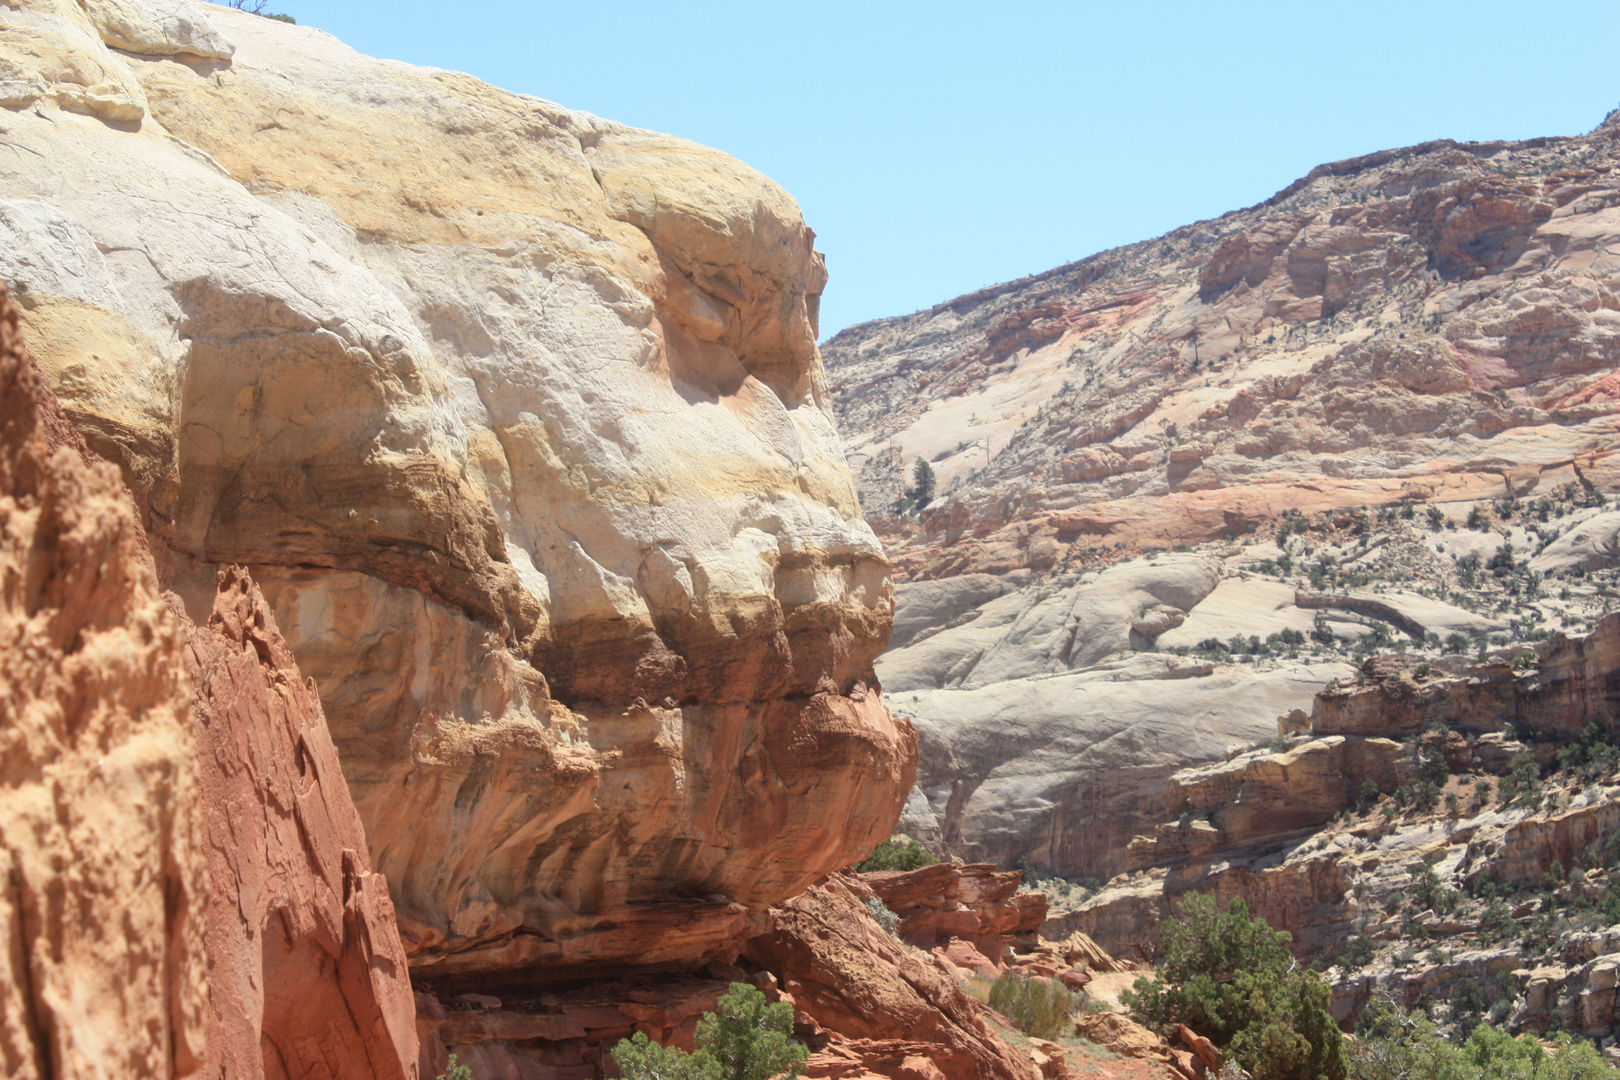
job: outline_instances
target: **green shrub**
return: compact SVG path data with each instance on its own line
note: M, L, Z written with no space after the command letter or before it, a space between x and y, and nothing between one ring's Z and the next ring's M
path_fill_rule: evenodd
M1056 980L1023 976L1008 973L997 978L990 988L988 1002L990 1007L1003 1015L1019 1030L1031 1037L1052 1040L1063 1034L1069 1016L1077 1002L1076 996Z
M797 1078L808 1055L807 1048L790 1040L793 1021L792 1006L783 1001L768 1005L762 992L747 983L733 983L718 1004L718 1013L705 1013L696 1030L697 1051L690 1054L673 1047L660 1047L640 1031L612 1047L611 1054L625 1080L766 1080L785 1073L785 1080Z
M1612 1080L1614 1071L1590 1043L1559 1039L1550 1051L1531 1035L1515 1037L1487 1023L1480 1023L1460 1046L1445 1038L1432 1021L1419 1012L1408 1014L1385 1001L1367 1007L1357 1023L1358 1040L1350 1052L1353 1074L1361 1080L1588 1080Z
M1376 953L1376 946L1372 939L1364 935L1359 935L1350 939L1340 958L1342 964L1348 969L1358 969L1366 966L1374 957Z
M458 1063L456 1054L451 1053L448 1059L447 1070L439 1076L436 1080L473 1080L470 1067Z
M1181 1022L1225 1047L1233 1060L1258 1080L1343 1080L1347 1071L1342 1039L1329 1014L1330 989L1317 973L1299 968L1285 947L1290 935L1272 930L1263 919L1251 916L1243 900L1235 898L1223 909L1212 896L1189 895L1162 928L1164 955L1160 965L1160 983L1141 978L1120 999L1140 1022L1164 1031Z
M898 843L892 838L877 845L866 859L857 864L855 868L858 872L887 871L909 871L937 863L939 859L913 839L907 838L904 843Z
M890 935L898 938L899 916L880 899L873 897L866 902L866 907L869 913L882 929Z

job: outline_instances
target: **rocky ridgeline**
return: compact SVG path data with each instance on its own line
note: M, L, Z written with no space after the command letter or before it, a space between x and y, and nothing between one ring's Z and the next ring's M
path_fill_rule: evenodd
M1193 890L1242 899L1277 927L1291 932L1297 957L1328 969L1337 1020L1348 1026L1376 994L1464 1027L1482 1017L1515 1030L1565 1030L1607 1040L1620 1034L1620 847L1620 754L1611 740L1620 735L1620 614L1612 614L1586 636L1555 635L1517 663L1504 659L1444 671L1387 654L1368 659L1354 683L1322 693L1304 732L1296 718L1282 717L1276 745L1176 772L1164 790L1164 822L1129 845L1132 867L1079 905L1061 903L1043 930L1049 937L1080 929L1120 956L1153 954L1158 927L1178 897Z
M1140 551L1235 535L1278 512L1543 495L1568 483L1613 492L1620 482L1616 437L1620 335L1620 113L1586 136L1468 144L1440 141L1321 166L1262 204L899 317L862 324L839 333L824 346L835 406L866 506L903 580L1092 564L1117 549ZM931 461L938 494L920 514L907 505L915 459Z

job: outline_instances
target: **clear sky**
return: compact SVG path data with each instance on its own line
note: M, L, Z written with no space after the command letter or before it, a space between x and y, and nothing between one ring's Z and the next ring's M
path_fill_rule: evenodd
M1584 133L1620 104L1620 2L1294 2L844 3L837 0L548 3L541 0L272 0L272 5L368 54L469 72L492 83L633 125L669 132L727 151L769 175L798 198L832 275L821 309L824 337L858 321L914 311L982 286L1018 277L1263 200L1319 163L1441 137L1476 140Z

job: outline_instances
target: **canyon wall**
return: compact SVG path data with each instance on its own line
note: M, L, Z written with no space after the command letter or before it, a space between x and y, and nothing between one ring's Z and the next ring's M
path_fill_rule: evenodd
M370 871L365 841L312 685L302 679L261 597L241 567L222 571L207 625L194 626L172 593L163 595L134 503L112 465L95 457L68 422L22 343L17 310L0 284L0 643L7 661L0 673L0 737L7 749L0 772L0 851L10 878L0 919L8 944L0 1043L8 1077L416 1077L418 1050L408 972L385 882Z
M895 643L876 666L890 701L921 733L921 773L903 819L907 830L942 852L1103 880L1130 867L1130 839L1158 827L1160 788L1175 771L1269 741L1277 716L1303 710L1373 647L1404 641L1432 662L1465 648L1585 631L1613 603L1617 516L1604 503L1620 489L1620 111L1584 136L1487 143L1434 142L1321 166L1263 203L906 315L848 327L823 345L833 400L863 501L898 578ZM937 487L919 506L913 471L928 461Z
M465 75L364 58L317 30L184 2L21 0L0 11L0 59L8 73L1 119L0 278L11 281L42 370L90 447L116 464L139 509L161 579L199 627L217 616L236 649L262 617L237 584L224 613L215 610L219 570L245 566L302 674L312 678L377 871L387 879L413 972L446 988L731 959L774 904L857 857L890 831L915 770L916 734L887 712L872 669L893 615L887 562L859 507L834 424L815 339L824 265L792 199L763 176L718 152L492 88ZM324 853L320 871L346 913L375 889Z
M1620 173L1619 111L1586 136L1482 143L1439 141L1323 165L1263 203L900 317L861 324L836 334L825 348L834 401L868 510L903 579L1079 564L1117 547L1140 550L1233 536L1280 512L1547 494L1568 483L1611 492L1620 484L1616 366L1620 361ZM897 512L917 456L933 462L939 494L921 514Z

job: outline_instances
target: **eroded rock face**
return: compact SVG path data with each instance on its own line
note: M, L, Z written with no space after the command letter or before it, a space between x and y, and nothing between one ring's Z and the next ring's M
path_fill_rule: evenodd
M855 1040L910 1042L918 1046L896 1056L895 1067L907 1053L923 1054L950 1080L1030 1080L1030 1063L995 1036L980 1017L980 1007L940 965L924 961L882 930L866 911L862 895L866 890L854 875L837 875L770 911L769 931L749 942L745 957L774 976L793 1000L798 1011L817 1024Z
M12 883L0 915L9 944L0 1043L7 1075L23 1077L170 1076L232 1077L361 1076L414 1080L417 1052L409 979L385 881L370 872L363 836L312 686L300 675L260 595L240 567L223 574L209 624L195 627L172 594L162 594L134 505L113 466L93 456L63 415L21 344L16 310L0 287L0 571L6 584L0 622L6 666L0 674L0 736L7 747L0 848Z
M1037 931L1046 918L1047 902L1044 894L1019 892L1023 874L1019 871L1000 872L993 864L939 863L913 871L861 874L861 882L900 918L898 933L902 940L928 950L955 938L972 944L982 956L999 962L1018 938L1032 946Z
M1165 788L1166 823L1131 843L1132 870L1074 911L1047 920L1043 934L1084 930L1113 951L1152 950L1160 926L1180 897L1191 891L1244 900L1275 927L1291 932L1296 956L1335 958L1354 932L1381 942L1401 936L1391 914L1407 902L1406 920L1424 924L1424 933L1476 950L1498 942L1481 901L1434 908L1411 902L1420 877L1432 871L1445 888L1458 891L1489 882L1509 896L1569 877L1558 901L1605 896L1602 844L1620 820L1613 784L1564 773L1546 796L1505 805L1498 783L1517 753L1529 754L1547 764L1590 723L1612 733L1620 653L1615 648L1620 612L1601 618L1592 633L1573 638L1558 634L1537 648L1535 665L1520 673L1501 663L1415 679L1408 661L1391 656L1368 659L1365 685L1321 694L1312 737L1286 749L1257 751L1176 773ZM1444 997L1456 981L1515 967L1533 947L1526 942L1499 956L1459 961L1420 973L1341 974L1335 1016L1347 1023L1380 985L1409 1004L1438 993ZM1372 815L1367 783L1384 792L1439 781L1449 798L1408 812L1387 803ZM1512 1022L1544 1030L1561 985L1572 995L1585 988L1585 968L1573 982L1558 973L1548 1000ZM1609 1030L1566 1001L1570 1025L1595 1033ZM1518 743L1505 728L1509 719L1533 742ZM1419 752L1445 767L1426 774ZM1528 924L1529 904L1511 915ZM1607 943L1582 963L1610 954Z
M203 1075L209 1078L351 1076L401 1080L417 1076L415 1010L406 960L384 879L370 871L364 832L350 799L313 685L301 676L264 601L244 569L223 570L208 625L192 628L183 613L175 613L190 631L184 654L193 687L202 830L211 888L204 935L208 957L210 1051Z
M720 153L488 87L465 76L367 59L321 33L206 5L26 0L7 9L5 56L20 72L3 142L0 276L17 281L43 368L92 447L117 462L144 512L160 571L197 622L207 621L220 565L248 566L304 673L314 678L379 870L389 880L414 966L449 981L527 967L566 975L582 964L699 963L733 953L764 907L855 858L890 831L916 759L912 729L888 716L870 668L892 618L887 562L861 514L833 425L814 337L823 265L793 200L764 177Z
M111 464L91 461L62 419L18 335L18 313L0 287L0 658L0 854L6 887L0 896L0 1071L17 1078L192 1075L207 1053L204 929L205 859L198 827L198 790L181 625L164 603L135 512Z

